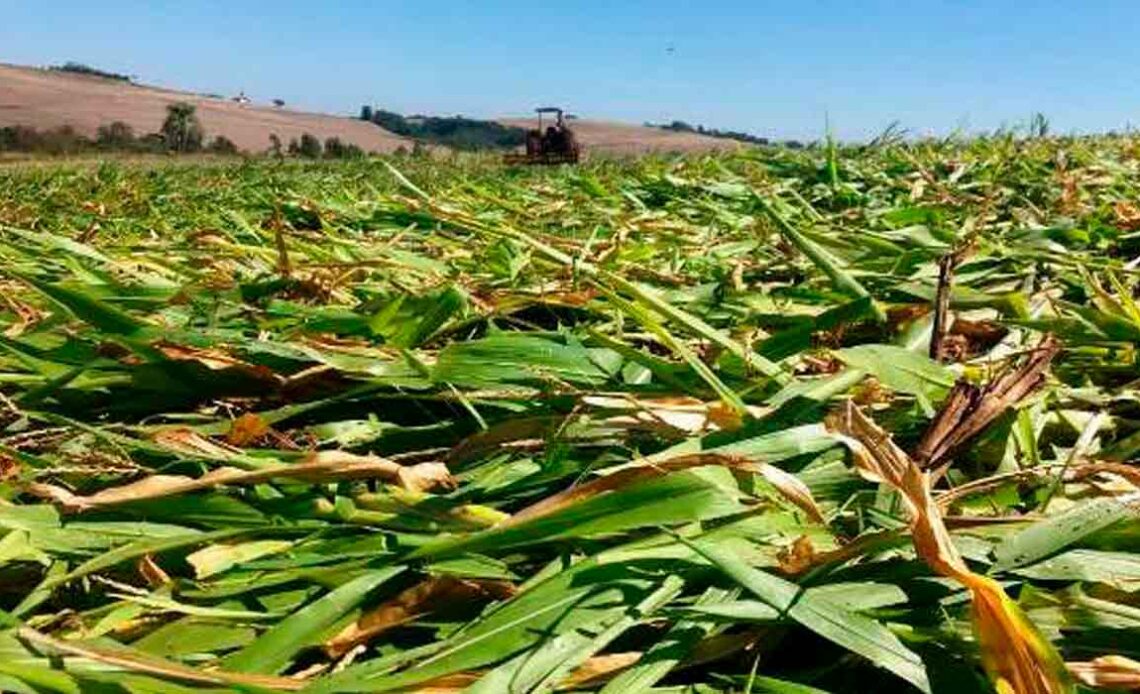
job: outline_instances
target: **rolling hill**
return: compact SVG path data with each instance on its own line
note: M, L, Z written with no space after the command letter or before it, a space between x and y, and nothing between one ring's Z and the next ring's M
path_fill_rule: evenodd
M106 79L95 76L0 64L0 127L20 125L46 129L69 125L85 136L93 136L98 127L118 120L129 124L138 135L158 131L169 103L193 102L208 138L223 135L248 152L261 152L269 146L269 134L274 133L285 143L307 131L321 139L337 137L371 152L391 152L402 146L410 148L412 141L373 124L352 118L236 102L229 99ZM577 118L570 123L587 153L639 154L654 151L688 152L730 149L741 146L734 141L637 125ZM498 118L502 124L528 128L534 125L533 118Z
M229 100L82 75L0 64L0 127L20 125L46 129L67 125L88 136L93 135L98 127L116 121L128 122L138 135L158 131L164 118L167 105L176 102L189 102L197 106L198 116L209 138L222 134L244 150L258 153L269 147L269 135L274 132L285 143L307 131L321 139L336 137L369 151L390 152L402 145L411 147L410 141L371 124L351 118L239 103Z

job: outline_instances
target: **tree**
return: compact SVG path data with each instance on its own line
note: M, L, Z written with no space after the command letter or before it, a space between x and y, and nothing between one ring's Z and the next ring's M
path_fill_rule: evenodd
M127 123L120 121L115 121L107 125L99 126L97 130L96 139L97 144L101 147L120 150L133 148L136 144L136 140L132 127Z
M0 128L0 151L37 151L43 147L41 134L32 127L16 125Z
M320 158L322 154L322 146L319 139L309 133L303 133L301 137L299 146L297 152L300 156L315 159Z
M280 108L284 107L285 103L285 101L284 100L277 98L279 99L274 99L272 103L273 103L275 107Z
M373 110L372 106L365 105L361 107L360 118L362 120L371 122L373 119Z
M197 151L201 149L204 138L204 131L196 115L196 107L192 104L184 102L178 102L167 106L167 116L161 128L161 132L170 150L183 153Z

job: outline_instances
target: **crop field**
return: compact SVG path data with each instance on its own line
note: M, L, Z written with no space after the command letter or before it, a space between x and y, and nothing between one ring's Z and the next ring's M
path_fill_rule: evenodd
M514 170L479 155L303 164L272 162L0 166L0 691L160 693L189 691L726 693L909 692L1052 694L1096 687L1140 688L1140 138L999 138L960 142L898 142L590 161L582 167Z

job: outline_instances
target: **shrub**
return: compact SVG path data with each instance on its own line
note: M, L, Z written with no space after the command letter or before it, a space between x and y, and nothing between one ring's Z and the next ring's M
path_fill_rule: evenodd
M156 153L167 151L166 141L161 133L149 133L137 139L136 144L140 152L141 151Z
M324 147L324 156L327 158L344 158L345 144L337 137L330 137L325 140Z
M326 139L324 146L324 157L331 159L355 159L362 158L366 155L361 147L351 143L345 143L338 137L331 137Z
M91 147L91 141L78 134L72 126L66 125L45 131L40 134L41 141L40 150L52 155L61 155L76 154Z
M238 146L229 139L224 136L219 135L211 142L208 149L212 153L226 155L235 155L239 153Z
M97 129L96 144L101 148L115 150L130 150L135 148L137 144L133 129L129 124L121 121L117 121L101 126Z
M291 141L290 151L302 157L316 159L322 157L322 146L319 139L309 133L303 133L300 139L300 143L297 147L296 152L293 151L293 144Z

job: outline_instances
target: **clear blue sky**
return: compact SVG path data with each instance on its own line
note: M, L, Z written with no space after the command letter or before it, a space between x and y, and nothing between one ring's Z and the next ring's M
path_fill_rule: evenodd
M279 97L298 107L348 114L367 101L397 111L485 116L524 113L537 104L558 103L583 116L634 121L679 119L777 137L815 138L822 133L827 113L834 131L843 138L865 138L897 119L914 132L972 131L1025 122L1035 110L1048 114L1056 130L1106 130L1140 122L1140 3L1136 0L902 2L898 1L696 2L689 0L542 2L538 0L403 1L329 0L82 0L4 0L0 33L0 61L41 65L73 60L137 75L144 82L229 94L243 90L260 101Z

